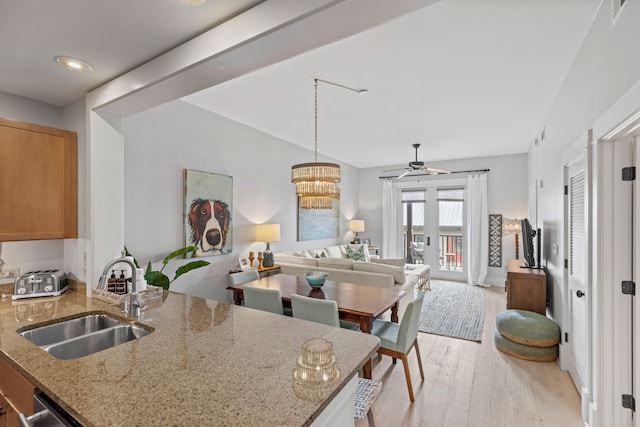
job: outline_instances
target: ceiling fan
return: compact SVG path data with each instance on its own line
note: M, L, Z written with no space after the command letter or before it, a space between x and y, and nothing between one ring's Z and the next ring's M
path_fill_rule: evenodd
M383 172L391 172L395 171L404 170L404 172L397 177L399 179L411 174L414 174L414 172L418 172L421 174L435 175L440 174L449 174L452 172L444 170L425 167L424 161L418 161L418 148L422 145L420 144L416 143L411 145L413 146L416 152L416 160L408 163L408 167L400 169L387 170Z

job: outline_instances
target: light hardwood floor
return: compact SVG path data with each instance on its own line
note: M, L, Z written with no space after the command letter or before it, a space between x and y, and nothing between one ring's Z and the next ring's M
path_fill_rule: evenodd
M543 363L527 361L511 357L500 352L494 347L495 315L506 309L506 295L502 287L486 288L485 297L486 316L481 343L439 336L420 332L418 338L426 380L421 385L415 352L409 354L411 374L414 387L415 403L410 403L401 361L393 365L390 358L385 356L373 368L373 378L383 380L383 387L374 404L373 409L378 427L397 426L447 426L451 427L468 426L560 426L565 427L582 426L579 395L567 372L561 371L556 362ZM366 418L356 422L356 427L364 427L368 425Z

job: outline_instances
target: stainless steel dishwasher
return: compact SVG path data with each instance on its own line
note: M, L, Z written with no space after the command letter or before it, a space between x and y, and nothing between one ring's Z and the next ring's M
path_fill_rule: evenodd
M18 415L19 422L22 427L79 427L83 426L42 392L39 392L34 395L33 401L34 405L34 414L26 417L23 413Z

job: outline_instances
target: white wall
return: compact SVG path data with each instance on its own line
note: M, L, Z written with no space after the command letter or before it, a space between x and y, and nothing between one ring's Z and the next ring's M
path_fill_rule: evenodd
M255 242L255 223L281 223L281 242L271 243L274 252L322 246L343 241L347 228L347 221L357 208L357 172L355 168L342 164L341 201L341 236L336 239L301 242L296 241L296 206L295 187L290 181L291 166L296 163L313 161L313 152L270 136L240 124L180 101L175 101L129 117L123 120L125 172L125 244L141 264L156 263L172 251L185 245L183 226L183 169L192 169L225 175L233 177L233 254L205 258L211 265L183 276L171 285L174 290L224 301L228 301L227 274L239 256L246 257L249 251L264 251L264 243ZM170 262L165 271L171 279L176 268L186 261Z
M427 163L431 167L454 171L484 169L490 169L487 180L488 190L488 209L490 214L502 214L503 218L523 218L527 216L527 165L526 154L508 155ZM360 169L358 174L359 182L359 206L357 214L357 218L365 220L365 233L361 233L362 237L369 237L373 244L380 244L382 236L382 180L378 177L391 174L382 172L385 170L405 167L405 165L395 165L383 167ZM504 286L504 280L506 276L506 259L515 258L515 240L513 236L503 236L502 248L503 250L503 267L488 267L487 283ZM454 178L465 178L466 174L455 174L448 176L422 177L426 180ZM520 255L522 250L520 246Z
M604 2L597 15L590 30L569 71L565 80L544 121L546 139L540 146L531 148L529 154L529 181L540 180L544 185L538 188L538 226L543 229L543 262L549 274L552 288L552 300L551 313L556 320L562 321L563 282L565 250L563 242L563 191L562 158L576 140L588 130L606 112L608 108L640 79L640 51L637 46L640 35L640 4L628 1L615 26L612 26L609 2ZM620 111L616 121L621 121L634 110ZM559 249L557 254L552 253L551 248L555 243ZM594 133L594 139L603 136ZM640 108L640 103L631 108Z

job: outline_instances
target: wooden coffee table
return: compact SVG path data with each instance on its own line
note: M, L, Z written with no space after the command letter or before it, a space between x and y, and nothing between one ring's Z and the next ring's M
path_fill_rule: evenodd
M235 304L240 305L243 299L243 289L246 285L270 289L278 289L285 304L290 305L292 293L322 299L327 299L336 301L341 319L358 323L362 332L371 333L373 321L389 309L391 310L391 320L398 323L398 303L406 294L405 290L387 288L327 280L321 289L311 289L304 277L284 274L278 274L242 284L230 286L226 289L232 290ZM371 361L368 361L363 368L363 377L371 379Z

